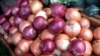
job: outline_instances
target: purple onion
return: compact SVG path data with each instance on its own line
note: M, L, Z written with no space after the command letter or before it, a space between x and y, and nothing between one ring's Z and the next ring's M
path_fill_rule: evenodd
M63 32L63 31L65 27L65 23L63 19L58 17L55 17L57 18L53 18L55 19L51 21L48 26L49 31L56 34L56 33L60 33Z
M6 20L6 18L2 15L0 15L0 24L3 24Z
M16 5L19 6L22 0L16 0Z
M20 6L25 6L29 5L29 0L23 0L20 2Z
M19 10L19 7L17 6L13 6L15 7L12 7L11 11L12 15L17 15Z
M23 33L22 33L24 38L28 40L36 39L35 38L36 34L36 30L31 26L28 26L24 28Z
M11 8L5 8L4 11L4 15L6 16L10 16L11 14Z
M26 19L28 16L29 14L30 16L31 10L29 6L21 6L19 10L19 15L24 19Z
M2 26L2 27L4 30L5 31L9 31L10 27L11 27L11 25L9 21L5 21Z
M55 50L56 46L54 42L52 42L54 41L49 39L45 39L41 41L43 42L40 43L40 47L41 51L45 54L49 54L53 52Z
M14 21L13 22L15 26L19 26L19 24L24 20L22 18L17 15L15 16L14 17Z
M75 39L73 41L72 39L70 46L69 45L69 49L73 54L77 55L81 55L85 52L86 48L86 46L84 42L82 41L84 40Z
M36 30L42 30L46 28L47 24L47 22L45 18L41 16L37 16L34 20L33 25Z
M52 14L54 17L58 16L59 17L63 17L65 14L66 10L66 6L65 6L61 4L56 3L52 5L51 6L51 10Z

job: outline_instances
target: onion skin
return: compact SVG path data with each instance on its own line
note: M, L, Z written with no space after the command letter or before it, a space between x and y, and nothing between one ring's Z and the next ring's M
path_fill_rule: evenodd
M90 28L90 21L86 18L81 18L79 22L81 27L84 28Z
M95 28L93 32L94 38L94 39L99 40L100 40L100 27L96 27L98 28Z
M2 25L6 20L6 18L2 15L0 15L0 25Z
M13 25L14 25L14 16L11 16L9 19L10 24Z
M58 49L62 51L66 51L68 48L70 43L69 38L66 34L58 34L56 38L55 37L55 41L57 48ZM63 43L63 44L62 45L62 43Z
M47 7L49 8L44 8L44 12L45 11L47 16L50 17L52 13L51 10L51 8Z
M35 14L39 11L42 10L43 6L41 2L37 0L33 0L35 1L32 1L31 6L32 13ZM35 9L34 10L34 8L35 8Z
M12 15L17 15L19 11L19 7L17 6L13 6L15 7L12 7L11 11Z
M19 25L19 29L22 33L24 29L24 28L31 25L32 24L28 21L22 21Z
M22 56L23 54L23 53L17 46L14 51L15 55L18 56Z
M30 22L34 22L35 16L36 15L32 14L28 16L27 20Z
M65 14L66 21L67 20L71 20L80 21L81 17L81 15L78 11L73 8L68 8Z
M40 56L41 52L42 53L39 46L41 42L41 40L39 39L37 39L33 41L31 45L31 52L36 56Z
M11 14L11 8L5 8L4 11L4 15L6 16L10 16Z
M40 16L36 16L38 17L35 17L33 24L33 25L36 30L40 30L40 31L46 28L47 24L47 22L44 17Z
M63 51L61 56L73 56L73 54L68 51L64 51L64 53Z
M19 45L17 44L21 41L19 40L22 40L22 34L18 32L14 33L12 36L12 40L14 45Z
M81 26L80 25L77 21L71 20L69 21L67 21L65 27L64 31L68 36L72 38L72 37L76 37L80 32L81 30Z
M100 56L100 40L95 40L92 45L93 50L94 54L97 54L95 55Z
M49 39L44 39L46 40L42 40L40 44L40 48L43 53L45 54L49 54L53 52L56 47L55 43L51 40Z
M90 42L86 41L84 41L85 45L86 45L86 49L83 55L84 56L91 56L93 48L92 50L92 46Z
M82 28L80 34L79 33L78 37L84 39L82 40L91 41L93 39L93 35L91 30L87 28Z
M57 34L63 32L65 27L65 23L63 19L58 17L55 17L57 18L53 18L55 19L51 21L48 26L49 31L55 34Z
M43 30L40 34L40 38L41 40L48 39L54 40L55 35L51 33L48 29Z
M14 26L11 26L9 30L10 35L11 34L15 34L14 33L18 32L18 28Z
M50 54L43 54L40 56L54 56L56 55Z
M72 40L70 44L69 49L74 55L83 55L86 49L86 45L85 45L84 41L77 39L73 39L75 40Z
M66 10L66 6L65 6L61 4L55 3L56 4L52 4L51 7L51 12L54 17L58 17L56 16L60 17L63 17L65 14ZM58 11L59 11L59 12L58 13Z
M20 6L25 6L29 5L29 1L27 0L23 0L20 2Z
M30 53L26 53L22 55L25 56L35 56Z
M24 28L23 33L22 33L24 38L28 40L30 40L35 39L36 35L36 31L32 26L28 26Z

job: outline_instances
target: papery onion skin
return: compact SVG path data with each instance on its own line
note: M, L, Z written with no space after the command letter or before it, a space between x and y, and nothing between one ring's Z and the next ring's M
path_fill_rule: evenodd
M94 39L99 40L100 40L100 27L96 27L98 28L95 28L93 32L94 38Z
M53 52L56 47L55 43L51 40L49 39L44 39L46 40L42 40L40 44L40 48L43 53L45 54L49 54Z
M92 41L93 37L93 34L91 30L87 28L82 28L79 35L78 36L78 37L83 39L84 40L88 41Z
M69 50L75 55L83 55L86 49L86 46L83 40L75 39L73 41L72 39L70 46L69 45Z
M23 0L20 2L20 6L25 6L29 5L29 1L27 0Z
M11 13L13 15L17 15L19 11L19 7L18 6L14 6L13 8L12 6Z
M100 56L100 40L95 40L92 45L93 51L95 55Z
M11 34L15 34L14 33L18 32L18 28L14 26L11 26L9 30L10 35Z
M58 3L54 3L56 4L52 4L51 7L51 12L54 17L58 17L57 16L59 17L63 17L65 14L66 10L66 6Z
M67 20L71 20L80 21L81 17L81 15L78 11L73 8L68 8L65 14L66 21Z
M40 34L40 38L41 40L48 39L54 40L55 36L55 35L51 33L48 29L43 30Z
M52 13L51 10L51 8L47 7L49 8L44 8L44 12L45 11L47 16L50 17Z
M48 27L49 31L55 34L57 34L63 32L65 27L65 22L62 18L56 17L49 23Z
M79 23L78 22L74 20L69 20L71 21L67 21L65 27L64 31L68 36L72 38L72 37L76 37L80 32L81 31L81 27Z

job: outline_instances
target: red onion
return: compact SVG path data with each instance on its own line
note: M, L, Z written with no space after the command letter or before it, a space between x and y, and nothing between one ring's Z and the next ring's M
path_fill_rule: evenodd
M17 6L13 6L15 7L12 7L11 11L12 15L17 15L19 10L19 7Z
M10 21L8 21L4 22L4 24L2 26L2 27L5 31L9 31L9 30L11 26L12 25L8 22Z
M6 16L10 16L11 14L11 8L5 8L4 11L4 15Z
M34 28L37 30L42 30L46 28L47 22L44 17L40 16L36 16L38 17L35 17L33 24Z
M43 53L45 54L49 54L53 52L56 47L55 43L51 40L49 39L44 39L46 40L42 40L40 44L40 48Z
M29 6L24 6L20 7L19 11L19 15L24 19L28 18L27 17L31 12L31 10Z
M78 55L83 55L86 49L86 45L85 45L84 41L77 39L73 39L75 40L72 40L70 45L69 48L69 49L73 54Z
M27 0L23 0L20 2L20 6L25 6L29 5L29 1Z
M61 56L73 56L73 54L72 53L68 51L64 51L64 53L63 51Z
M99 40L100 40L100 27L96 27L98 28L95 28L93 32L94 38L94 39Z
M28 26L24 28L23 33L22 33L24 38L28 40L36 39L35 38L36 34L36 30L31 26Z
M77 21L71 20L69 21L67 21L66 24L64 31L67 35L71 37L75 37L79 34L81 30L81 26L80 25Z
M49 31L53 33L59 33L63 32L63 31L65 27L65 23L63 19L58 17L55 17L57 18L53 18L55 19L51 21L48 26Z
M51 6L51 10L52 14L54 17L58 16L59 17L63 17L65 14L66 10L66 6L65 6L61 4L56 3L52 5Z
M2 15L0 15L0 25L4 23L6 20L6 18Z
M25 56L35 56L30 53L26 53L22 55Z
M19 6L22 0L16 0L16 5Z
M12 34L16 33L18 30L18 28L14 26L11 26L9 30L9 33Z
M16 15L15 17L14 15L14 19L13 24L18 27L19 25L23 20L20 16Z

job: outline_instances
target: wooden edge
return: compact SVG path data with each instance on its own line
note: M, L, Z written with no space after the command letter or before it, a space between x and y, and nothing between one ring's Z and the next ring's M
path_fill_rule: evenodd
M4 42L3 43L7 48L11 56L15 56L14 52L12 50L5 40L4 38L0 38L0 41Z

